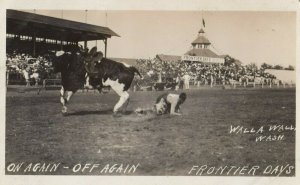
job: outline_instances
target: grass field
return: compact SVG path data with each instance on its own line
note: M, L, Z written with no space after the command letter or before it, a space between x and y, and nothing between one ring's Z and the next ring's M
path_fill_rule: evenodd
M130 92L131 100L128 109L128 114L118 118L112 117L112 109L118 98L115 93L102 94L90 92L86 93L78 92L72 99L69 105L69 116L62 116L60 112L59 91L43 91L38 95L34 92L19 93L15 92L7 92L6 107L6 174L26 174L121 175L197 175L189 172L193 166L251 166L257 165L260 167L254 175L280 175L276 171L272 173L262 173L269 165L273 170L277 166L295 165L295 131L287 130L280 132L264 130L262 133L230 133L231 126L241 126L251 129L258 129L262 126L266 129L268 125L274 125L295 126L295 89L213 89L191 90L187 91L187 99L182 108L183 116L138 116L133 111L138 107L151 107L156 98L161 92ZM31 169L26 172L21 171L14 173L7 170L11 163L28 163L61 163L59 168L52 172L35 172ZM113 172L109 173L99 173L105 164L114 165L140 164L135 172L131 174ZM90 172L88 170L73 172L72 168L79 163L83 165L87 163L98 164L101 166ZM281 141L256 141L257 136L278 135L284 135ZM294 168L291 173L281 173L282 176L295 176ZM215 173L205 175L221 175Z

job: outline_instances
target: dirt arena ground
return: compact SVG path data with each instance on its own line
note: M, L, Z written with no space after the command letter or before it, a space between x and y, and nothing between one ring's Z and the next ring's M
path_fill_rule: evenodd
M232 166L259 166L254 176L268 175L295 176L295 169L287 171L286 165L295 166L295 131L286 129L274 131L268 130L271 125L295 126L295 89L287 88L283 89L206 89L186 91L188 100L182 106L183 116L151 116L153 115L139 116L133 112L138 107L151 107L157 96L164 92L130 92L131 100L128 109L127 115L116 118L112 116L112 109L118 98L116 94L112 92L106 94L77 92L69 104L69 116L62 116L59 100L59 91L43 91L38 95L34 92L21 93L8 91L6 102L6 174L87 175L204 175L226 175L215 172L210 174L205 172L197 174L195 170L191 172L192 167L205 165L209 167ZM25 170L25 165L41 163L47 164L60 163L59 167L51 172L44 169L34 172L33 168ZM254 129L255 133L230 133L231 126L243 126L243 128ZM280 140L272 141L256 141L257 136L284 135ZM107 165L113 166L118 167L123 164L123 171L100 171ZM126 165L137 165L136 173L128 173L124 169ZM12 172L13 164L24 163L20 171ZM81 167L87 164L100 164L96 168L90 171L90 166L83 171ZM277 167L285 172L272 171ZM263 126L264 132L256 131ZM267 169L274 172L262 173ZM252 172L243 175L253 175ZM229 172L227 175L237 175Z

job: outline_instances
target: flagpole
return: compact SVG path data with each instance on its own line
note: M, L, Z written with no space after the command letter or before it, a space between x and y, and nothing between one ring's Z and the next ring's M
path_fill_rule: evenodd
M202 13L202 24L201 28L205 28L205 21L203 15L203 10Z
M203 8L201 11L202 24L201 28L203 28L203 19L204 21L203 16Z
M105 24L107 27L107 11L105 11Z
M87 11L89 10L85 10L85 23L87 23Z

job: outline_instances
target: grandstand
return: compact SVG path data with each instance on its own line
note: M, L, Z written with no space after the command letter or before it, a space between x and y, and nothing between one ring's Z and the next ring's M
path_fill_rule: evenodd
M51 73L51 65L45 56L51 51L57 51L59 50L70 51L78 49L78 44L83 42L85 49L87 46L87 42L90 41L99 40L103 41L105 50L103 55L107 56L107 40L113 36L119 37L119 35L107 27L89 24L47 16L15 10L8 9L6 16L7 25L6 36L6 51L7 57L6 61L7 65L7 84L25 84L25 80L23 74L24 70L32 75L35 72L40 73L40 79L53 78L55 77Z

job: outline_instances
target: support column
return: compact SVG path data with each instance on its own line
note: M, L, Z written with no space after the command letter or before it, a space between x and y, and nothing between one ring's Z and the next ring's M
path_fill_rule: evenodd
M104 55L106 59L107 53L107 39L106 37L104 41L105 47L105 54Z
M32 37L33 47L33 57L37 56L36 55L36 33L34 32Z
M63 42L64 41L60 40L60 50L63 50Z
M87 41L85 39L84 44L84 49L88 48L87 47Z
M57 40L55 40L55 53L57 50L57 44L58 44Z

